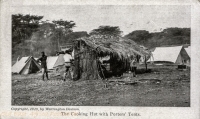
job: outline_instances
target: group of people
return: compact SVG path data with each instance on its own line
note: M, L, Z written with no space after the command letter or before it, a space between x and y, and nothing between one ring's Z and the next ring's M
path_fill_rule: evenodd
M41 52L41 56L38 60L37 58L37 62L40 62L41 64L42 76L42 80L44 80L45 74L48 81L49 79L47 65L47 57L44 52ZM67 76L68 75L72 76L70 77L73 78L73 74L71 73L72 71L71 70L73 70L73 68L72 64L73 66L73 60L70 61L70 66L69 64L65 64L65 68L66 68L64 75L66 75L64 77L64 81ZM72 68L70 68L71 66L72 66ZM70 69L70 72L69 71Z

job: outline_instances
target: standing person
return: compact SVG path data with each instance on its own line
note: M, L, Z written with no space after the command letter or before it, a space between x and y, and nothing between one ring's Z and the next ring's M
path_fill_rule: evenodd
M65 62L65 68L64 77L63 78L65 82L67 77L68 79L70 75L70 70L71 62Z
M70 62L71 64L69 70L71 77L72 80L77 80L75 79L74 78L74 74L75 68L74 63L74 59L71 59Z
M46 59L47 61L47 57L44 52L41 52L41 56L42 55L37 61L37 62L40 61L41 62L42 74L42 78L44 81L44 75L46 74L47 81L48 79L49 81L48 75L47 64Z
M67 77L68 78L69 78L70 72L69 71L70 67L65 64L65 67L66 69L64 73L64 77L63 78L65 82Z
M133 74L133 77L136 77L137 63L137 62L136 58L133 58L130 64L130 67Z

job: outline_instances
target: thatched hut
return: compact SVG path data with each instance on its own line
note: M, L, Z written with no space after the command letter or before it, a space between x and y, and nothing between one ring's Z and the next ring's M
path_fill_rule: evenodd
M109 61L110 65L110 74L113 75L121 74L129 69L130 59L130 57L138 57L138 58L142 57L149 56L149 52L143 47L140 46L133 41L128 39L124 39L120 37L105 36L97 35L92 35L94 36L80 38L75 42L74 47L74 76L75 80L82 79L87 79L85 80L93 79L106 78L105 73L103 68L101 67L99 59L100 58L108 56L110 57Z

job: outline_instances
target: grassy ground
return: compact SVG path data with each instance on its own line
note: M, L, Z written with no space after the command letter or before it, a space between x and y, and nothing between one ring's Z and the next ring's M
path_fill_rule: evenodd
M135 81L138 83L130 85L115 81L109 83L107 88L104 87L106 81L98 80L88 80L70 81L72 80L62 81L61 78L62 77L50 75L50 81L41 81L40 75L36 74L24 75L13 75L12 80L12 105L23 105L46 106L166 106L171 107L175 106L180 107L186 107L190 106L190 70L183 71L179 71L173 66L150 66L149 68L153 71L149 73L138 74L136 78L130 78L125 76L118 80L128 80ZM116 80L114 77L108 80ZM140 71L145 67L141 66Z

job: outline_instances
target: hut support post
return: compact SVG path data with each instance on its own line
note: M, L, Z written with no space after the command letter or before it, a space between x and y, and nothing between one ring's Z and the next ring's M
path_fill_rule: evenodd
M146 73L147 71L147 65L146 54L145 56L145 63Z

